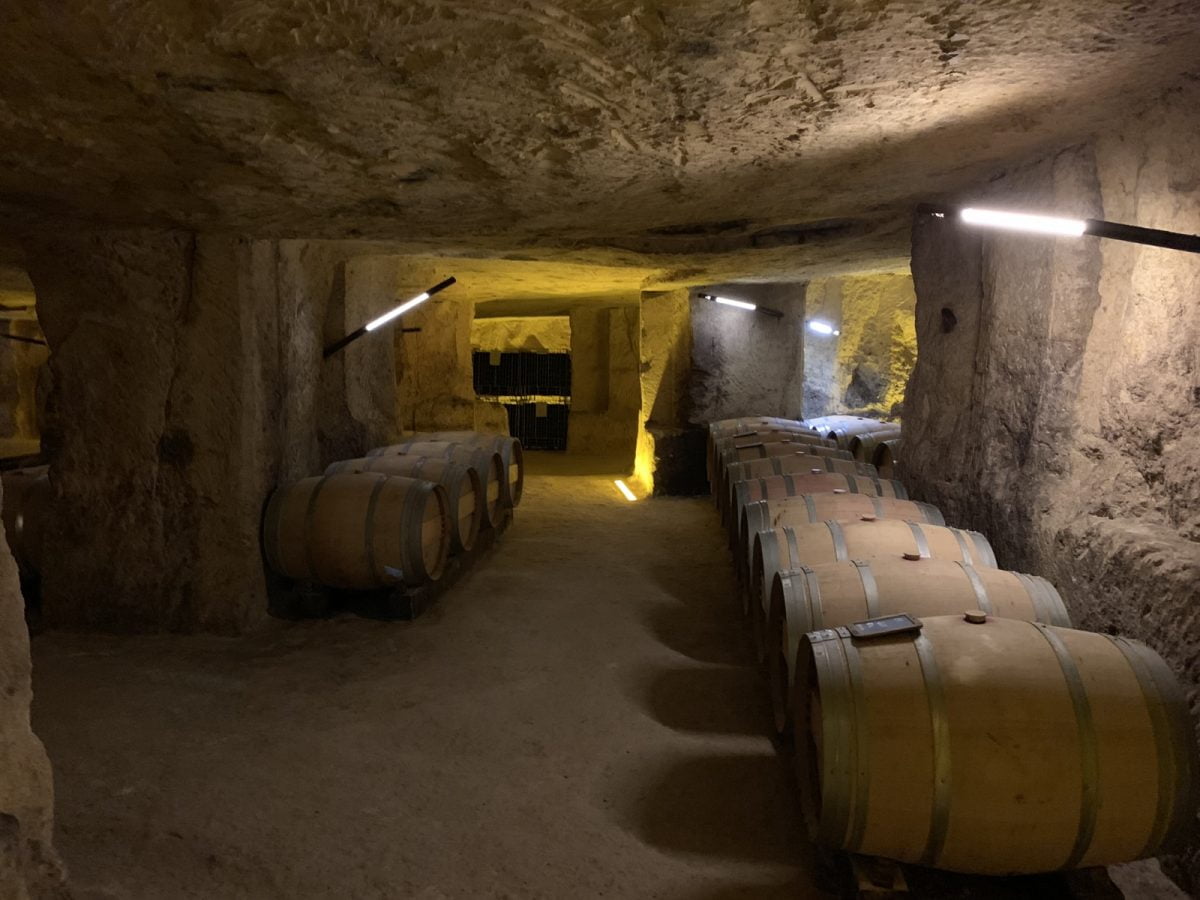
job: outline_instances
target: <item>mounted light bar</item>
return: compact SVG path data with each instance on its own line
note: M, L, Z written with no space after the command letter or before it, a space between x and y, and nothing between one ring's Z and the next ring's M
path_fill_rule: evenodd
M617 479L614 484L626 499L631 502L635 502L638 498L623 480Z
M758 305L742 301L720 297L714 297L715 303L731 306L742 309L753 311L757 309Z
M441 282L364 325L325 348L323 355L326 359L336 353L355 340L372 331L396 319L422 303L430 299L434 295L456 283L456 278L452 276ZM407 332L420 329L403 329Z
M808 329L818 334L836 336L840 335L840 330L834 328L830 324L820 320L810 320L807 324Z
M1082 220L973 208L963 208L960 213L961 220L969 224L1016 231L1067 236L1082 236L1086 229L1086 222Z
M1200 253L1200 236L1184 233L1153 229L1094 219L1075 219L970 207L961 209L933 204L919 204L918 214L942 218L956 217L965 224L1031 233L1076 237L1087 235L1143 245L1194 253Z
M712 294L700 293L697 295L702 299L748 311L755 311L776 318L782 318L783 314L781 311L766 307L761 307L755 304L744 301L729 298L721 297Z

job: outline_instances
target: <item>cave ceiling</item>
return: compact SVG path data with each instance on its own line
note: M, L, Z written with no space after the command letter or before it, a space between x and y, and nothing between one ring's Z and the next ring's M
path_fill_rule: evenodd
M721 278L798 277L841 269L892 265L908 253L908 216L920 199L952 193L1016 159L1078 139L1135 110L1165 86L1200 72L1200 4L1192 0L981 0L977 2L858 0L578 0L556 4L505 0L230 0L196 3L179 0L5 0L0 9L0 231L100 225L178 227L266 236L369 239L403 252L537 259L650 270L646 283L666 285Z

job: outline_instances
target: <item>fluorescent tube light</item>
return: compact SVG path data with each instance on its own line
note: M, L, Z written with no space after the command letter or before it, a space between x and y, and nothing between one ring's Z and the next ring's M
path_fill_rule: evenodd
M424 302L430 298L429 292L423 292L372 321L366 324L365 328L368 332L372 331Z
M633 502L637 500L638 498L626 484L623 480L618 479L613 482L628 501Z
M823 321L817 320L811 320L806 324L810 331L824 335L840 335L840 331L836 329L831 325Z
M720 297L713 297L716 303L735 307L741 309L752 311L757 310L757 305L743 301Z
M1082 220L972 208L963 208L960 214L962 221L970 224L1009 230L1066 236L1083 236L1088 224Z

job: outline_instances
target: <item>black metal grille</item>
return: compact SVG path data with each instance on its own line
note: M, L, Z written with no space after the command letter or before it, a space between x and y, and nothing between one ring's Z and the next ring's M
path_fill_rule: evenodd
M568 406L564 404L531 403L506 404L511 435L520 439L523 448L533 450L563 451L567 449L568 420Z
M568 353L495 352L477 351L473 355L473 372L475 393L480 396L523 397L539 396L569 397L571 392L571 359Z

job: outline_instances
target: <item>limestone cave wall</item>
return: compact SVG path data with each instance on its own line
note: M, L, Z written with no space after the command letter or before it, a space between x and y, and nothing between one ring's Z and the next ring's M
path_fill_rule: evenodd
M809 283L806 290L806 319L822 321L841 333L832 336L806 329L804 333L804 417L853 412L883 418L897 417L916 356L915 308L916 300L911 276L907 271L824 278Z
M798 283L715 285L702 292L751 302L783 312L782 319L710 302L695 296L691 299L692 373L689 401L691 419L698 424L741 415L800 416L804 376L802 333L805 309L804 286Z
M23 440L37 440L40 435L42 413L38 387L39 380L47 361L49 353L47 346L0 338L0 437ZM42 339L40 329L35 321L14 320L5 327L10 335L36 340Z
M571 351L571 336L570 317L566 315L547 316L505 316L489 318L477 318L473 321L471 331L471 347L476 351L567 353Z
M919 355L904 404L906 476L916 496L942 506L948 520L986 532L1004 566L1045 575L1061 590L1076 626L1140 639L1157 649L1184 681L1194 716L1200 709L1200 464L1200 256L1112 241L969 232L949 219L922 219L914 227L912 269L916 284ZM1193 139L1200 124L1200 86L1192 81L1097 139L1002 173L965 199L990 205L1098 218L1200 234L1200 162ZM1200 889L1200 840L1198 833L1181 856L1167 858L1168 871L1192 890Z
M0 543L0 895L5 897L67 900L63 872L51 843L53 827L53 785L50 765L44 748L30 728L30 707L32 696L29 640L23 614L24 604L18 583L16 565L6 544Z
M636 453L641 405L640 318L638 304L604 305L587 303L571 308L570 315L572 365L572 397L568 428L568 446L572 453L614 459L623 467L632 469Z
M262 506L278 482L318 473L333 458L355 455L397 436L391 342L362 340L326 361L321 348L360 324L391 277L387 265L352 258L352 244L263 241L179 232L134 231L59 235L29 241L30 272L39 293L39 314L50 348L51 382L43 444L49 458L54 499L48 520L41 587L43 612L49 624L67 628L238 631L253 627L268 614L259 531Z

